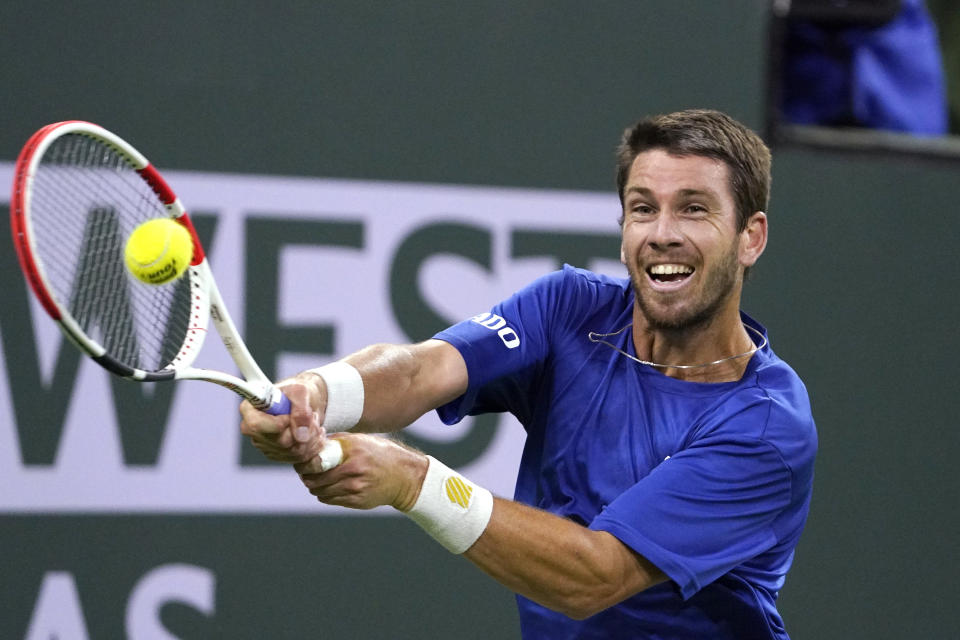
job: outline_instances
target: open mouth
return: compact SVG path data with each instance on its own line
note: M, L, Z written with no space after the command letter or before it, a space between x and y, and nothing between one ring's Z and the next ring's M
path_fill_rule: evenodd
M688 280L695 270L692 266L681 264L656 264L647 268L647 274L653 282L665 285L670 285L677 286Z

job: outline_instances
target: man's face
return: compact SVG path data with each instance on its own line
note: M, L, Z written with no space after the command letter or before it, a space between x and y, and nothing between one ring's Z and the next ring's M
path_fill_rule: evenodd
M730 186L729 169L722 161L699 156L675 156L659 149L643 152L634 160L625 185L621 258L628 270L635 292L637 303L652 329L682 329L698 325L710 319L728 304L738 304L744 266L749 266L756 258L743 250L748 232L736 233L736 207Z

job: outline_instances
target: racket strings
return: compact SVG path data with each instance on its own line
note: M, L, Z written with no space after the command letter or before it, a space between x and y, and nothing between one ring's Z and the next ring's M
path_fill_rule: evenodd
M160 286L143 284L132 277L125 268L124 253L126 239L136 226L149 219L168 215L162 203L123 154L101 140L81 134L67 134L52 142L38 165L33 179L30 220L36 260L41 265L59 303L67 308L85 334L100 343L113 358L126 365L148 371L159 371L171 363L183 344L189 329L191 297L188 277Z

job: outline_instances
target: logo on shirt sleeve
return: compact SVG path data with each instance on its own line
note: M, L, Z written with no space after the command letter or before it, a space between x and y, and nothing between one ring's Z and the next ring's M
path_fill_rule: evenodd
M520 339L516 332L508 326L505 319L498 315L489 312L485 312L471 318L472 321L486 328L496 332L505 346L509 349L514 349L520 345Z

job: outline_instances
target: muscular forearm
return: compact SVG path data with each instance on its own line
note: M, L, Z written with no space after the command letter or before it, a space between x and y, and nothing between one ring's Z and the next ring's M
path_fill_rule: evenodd
M610 534L602 531L593 531L566 519L508 500L496 499L492 516L486 529L477 541L464 555L478 567L511 590L552 609L578 619L585 618L665 579L661 571L643 557L635 553Z
M344 359L360 372L364 388L364 403L361 421L351 430L361 432L388 432L403 429L427 412L457 397L466 389L466 367L458 352L447 343L433 340L413 345L394 345L384 344L372 345Z
M314 458L295 465L305 485L323 502L357 508L369 508L386 503L407 514L452 553L462 553L486 573L510 589L545 606L575 618L585 618L665 579L655 566L607 532L591 530L572 521L511 501L493 498L490 493L434 459L387 439L361 434L342 434L335 436L345 452L343 465L327 470ZM365 364L380 356L368 351L356 363L366 371Z
M656 567L608 533L589 529L564 518L507 500L495 500L488 522L485 516L479 530L461 546L460 542L465 533L455 527L452 534L444 530L443 517L432 521L431 509L412 509L414 500L419 503L428 466L421 453L415 453L421 464L403 465L396 462L410 453L386 441L353 434L341 436L345 462L340 467L324 472L313 458L296 467L311 492L324 502L359 508L390 504L414 517L426 530L456 553L462 552L481 569L512 590L557 611L578 618L586 617L665 579ZM352 431L384 432L402 429L425 413L461 395L467 388L467 369L462 357L454 347L442 341L433 340L415 345L374 345L344 358L362 377L364 396L362 417ZM444 500L439 491L427 492L426 501L449 511L449 500ZM365 482L344 483L348 479L365 478ZM436 471L445 479L453 472Z

